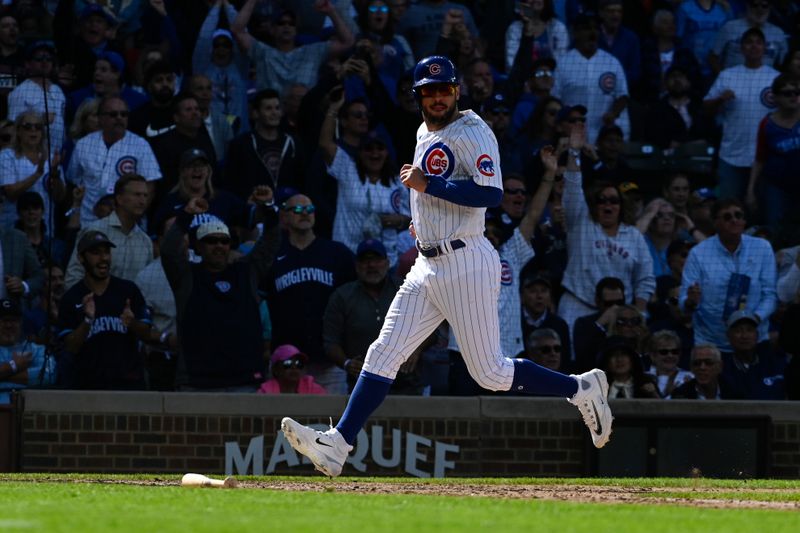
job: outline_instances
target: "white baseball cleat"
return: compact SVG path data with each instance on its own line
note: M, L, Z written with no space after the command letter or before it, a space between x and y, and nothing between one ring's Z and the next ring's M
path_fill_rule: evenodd
M349 453L354 448L346 443L342 435L334 428L324 432L315 430L300 424L289 417L284 417L281 423L281 428L286 439L296 451L309 458L317 470L328 476L333 477L340 475Z
M612 430L613 417L607 400L608 392L608 383L605 373L597 368L582 374L573 376L578 382L578 392L571 398L567 400L578 408L585 424L589 428L593 443L596 448L602 448L609 440Z

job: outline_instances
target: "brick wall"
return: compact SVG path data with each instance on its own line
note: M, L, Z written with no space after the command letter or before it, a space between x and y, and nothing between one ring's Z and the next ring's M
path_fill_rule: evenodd
M268 463L272 455L281 452L278 431L281 417L289 415L308 423L327 425L330 416L336 418L344 406L344 397L270 397L266 396L138 393L82 393L67 391L26 391L22 404L19 470L26 471L135 472L183 473L190 471L219 474L225 471L225 442L236 442L243 456L254 437L263 436L263 462ZM444 473L448 476L576 476L591 475L595 457L586 430L573 407L562 400L503 398L414 398L390 397L371 420L358 446L370 446L361 456L366 467L365 475L407 475L406 453L416 452L415 467L426 474L434 472L436 442L460 448L446 457L456 465ZM800 410L792 403L702 402L710 416L771 416L767 438L767 474L773 477L800 478ZM660 416L697 415L697 402L619 401L611 404L619 421L629 417L657 420ZM381 443L380 457L389 458L400 453L399 465L381 468L373 462L372 437ZM272 471L277 474L312 473L312 467L278 460ZM372 425L383 427L382 439L372 434ZM410 452L409 438L416 439L416 448ZM347 466L345 473L359 474L352 466ZM401 431L396 443L393 430Z

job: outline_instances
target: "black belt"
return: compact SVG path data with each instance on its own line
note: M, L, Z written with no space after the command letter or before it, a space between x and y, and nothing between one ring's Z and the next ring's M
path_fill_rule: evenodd
M439 245L428 247L423 247L417 240L416 245L419 252L423 257L432 258L445 254L447 252ZM461 248L465 248L466 244L463 240L457 239L449 242L450 248L454 251Z

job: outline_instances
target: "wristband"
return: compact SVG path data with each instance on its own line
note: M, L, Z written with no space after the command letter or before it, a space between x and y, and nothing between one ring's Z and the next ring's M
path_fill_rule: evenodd
M8 363L12 371L12 374L16 374L18 372L18 368L16 362L12 359L8 361Z

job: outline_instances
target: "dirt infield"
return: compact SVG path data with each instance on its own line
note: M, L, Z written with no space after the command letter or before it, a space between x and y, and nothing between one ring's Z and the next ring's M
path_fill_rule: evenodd
M385 482L373 480L363 481L356 479L331 480L327 479L289 480L240 480L239 488L291 491L354 493L361 494L403 494L514 499L551 500L575 502L617 504L623 503L646 504L664 504L711 508L742 508L799 511L798 491L781 489L727 489L700 486L696 488L627 487L613 486L560 484L555 485L484 483L456 482L452 483L401 481ZM155 476L151 479L136 479L106 478L100 476L70 480L76 483L116 484L150 486L173 486L181 484L179 480L162 478ZM68 481L58 476L51 478L40 476L32 482L62 482ZM778 494L794 495L791 501L780 501L768 500L769 496Z

